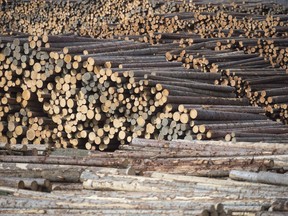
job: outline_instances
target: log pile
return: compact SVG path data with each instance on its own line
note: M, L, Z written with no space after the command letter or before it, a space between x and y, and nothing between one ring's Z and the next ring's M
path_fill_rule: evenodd
M78 215L84 212L89 215L222 215L287 215L288 131L288 89L287 9L274 3L256 0L246 2L223 0L210 1L202 0L187 1L113 0L109 1L75 0L66 1L26 0L17 1L0 0L0 192L0 215ZM111 151L115 152L100 152L92 150Z
M228 141L259 141L286 142L287 126L268 120L263 109L256 107L250 107L248 98L236 98L236 92L244 90L234 86L232 80L225 84L224 75L213 73L202 73L198 66L203 64L203 57L190 56L193 61L193 68L187 69L182 69L183 62L167 62L165 58L171 54L170 50L180 45L176 43L164 45L151 45L128 41L118 40L107 40L84 38L73 36L59 36L27 37L23 35L3 36L2 62L5 73L2 79L2 96L1 139L3 143L22 144L32 143L37 144L44 143L48 144L55 143L55 147L68 147L106 150L112 150L118 147L119 143L124 144L131 142L132 138L140 137L171 140L180 138L189 140L196 139L224 139ZM236 52L232 51L224 54L221 63L240 56L246 59L245 54L236 54L234 58L230 57ZM206 68L210 67L211 63L207 61ZM20 55L25 61L17 60ZM280 135L278 139L274 137L276 133ZM206 55L205 60L212 60ZM265 131L266 136L259 135ZM274 131L272 127L280 128ZM248 55L247 59L254 58ZM190 63L186 61L185 65Z
M173 215L177 214L192 215L241 215L245 214L256 215L279 215L287 213L287 166L288 160L286 144L253 143L240 143L236 145L232 143L212 141L160 141L141 139L133 139L131 146L122 146L127 148L113 152L100 152L68 149L64 150L58 149L51 151L50 155L34 156L0 156L1 163L0 168L0 211L1 215L22 215L29 214L46 215L65 214L76 215L80 213L109 215L114 214Z
M166 53L167 60L183 62L185 67L212 73L217 73L222 76L217 80L214 83L218 85L234 87L237 97L242 98L248 98L251 105L256 106L264 106L266 115L275 120L287 123L287 99L285 92L287 74L284 69L275 68L271 68L269 63L261 57L258 57L252 54L245 54L244 51L237 51L236 49L226 48L222 51L214 50L222 40L212 40L210 39L205 42L206 46L209 43L210 49L204 52L201 48L204 44L198 47L198 43L176 51L173 57L171 52ZM244 60L239 61L239 57ZM184 52L186 56L183 56Z
M249 105L264 106L266 114L274 120L287 122L287 99L285 95L286 75L287 57L286 40L287 12L277 4L254 2L243 5L237 2L233 4L224 1L211 4L204 2L183 3L170 1L166 2L135 1L127 3L123 0L119 2L89 1L82 3L78 1L58 2L35 1L31 4L9 1L2 2L1 18L4 24L0 60L3 65L1 81L2 93L1 108L1 141L5 143L56 143L57 147L70 147L91 149L110 150L116 149L119 143L124 144L136 137L163 139L224 139L228 141L255 141L286 142L286 127L267 120L262 109L248 107ZM254 130L243 129L252 119ZM95 36L97 39L75 36L74 34ZM66 36L47 36L47 34L55 34L66 33ZM125 39L145 42L147 43L134 43ZM14 10L20 16L10 16ZM57 11L62 11L61 16L54 16ZM117 12L114 17L110 16L112 10ZM276 126L280 128L276 132L271 128ZM275 133L282 134L275 140ZM264 67L266 72L256 70ZM38 35L28 37L27 33ZM262 129L264 123L268 129ZM166 59L173 62L165 62L164 54ZM182 66L187 69L178 69Z
M24 144L31 143L35 144L56 142L56 147L72 147L103 150L107 148L109 143L112 149L116 147L119 140L123 144L131 141L132 137L142 136L145 132L145 127L149 127L146 122L151 120L152 115L162 107L166 101L169 92L160 85L149 85L143 82L135 81L134 73L129 70L129 66L132 67L144 61L152 62L150 67L156 67L156 62L162 59L163 67L180 65L179 64L165 62L165 57L141 56L141 52L137 58L130 57L129 52L134 53L137 48L142 48L145 53L146 46L138 43L115 40L109 41L81 38L72 36L30 37L25 42L25 36L19 35L3 37L1 60L4 73L2 77L1 88L2 95L1 104L2 111L1 122L1 142L15 144L20 143ZM123 62L127 63L120 66L128 69L113 72L111 66L118 66ZM98 56L101 48L104 54L109 49L112 56ZM121 49L129 53L125 57L118 57L117 52L121 53ZM19 54L25 61L16 60ZM92 53L84 56L83 52ZM159 49L154 48L154 53ZM112 63L108 60L115 59ZM39 43L39 47L34 46ZM98 54L93 54L96 50Z

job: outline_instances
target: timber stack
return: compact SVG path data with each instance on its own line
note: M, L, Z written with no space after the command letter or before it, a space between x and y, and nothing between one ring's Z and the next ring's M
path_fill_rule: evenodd
M171 140L180 138L189 140L196 139L223 139L228 140L286 142L287 126L270 120L265 115L265 110L258 107L251 107L247 98L237 98L232 81L225 86L223 75L215 73L201 73L201 69L197 69L197 64L201 64L194 55L193 61L197 61L195 68L191 69L181 69L182 62L167 62L165 56L174 44L153 46L129 41L116 40L104 41L100 39L88 39L75 36L58 36L28 37L21 35L3 37L2 41L7 41L3 47L2 59L3 69L2 86L3 86L1 103L2 107L1 128L2 135L1 139L3 143L22 144L32 143L37 144L44 143L48 144L55 143L55 147L70 147L91 149L110 150L116 149L119 144L125 144L131 142L132 138L140 137ZM217 80L222 80L221 85L214 85ZM278 139L274 137L276 133L280 135ZM279 130L272 129L276 126Z
M116 149L119 144L129 143L134 137L141 137L159 139L224 139L228 141L255 141L286 142L287 127L266 119L276 120L287 123L287 100L285 88L287 75L287 11L280 5L255 1L244 5L238 2L233 3L216 1L212 4L197 1L192 3L171 1L165 2L135 1L127 3L123 0L119 2L89 1L82 3L78 1L60 2L33 1L32 3L7 1L2 3L1 19L4 24L1 60L3 65L1 84L3 88L1 104L1 140L5 143L54 143L58 147L70 147L91 149L110 150ZM18 16L11 16L11 11L17 11ZM56 16L57 11L62 11L61 16ZM50 36L63 33L67 35ZM112 18L111 11L116 11ZM254 125L245 124L252 121ZM88 35L97 39L87 38Z
M219 141L185 141L181 140L169 141L159 141L135 138L129 147L124 145L121 149L114 152L103 152L68 149L52 149L47 147L38 150L38 156L27 155L23 156L17 155L0 156L1 165L0 180L1 184L0 189L0 211L1 215L22 215L31 214L44 215L67 214L76 215L80 213L103 215L120 214L131 215L135 214L146 215L224 215L287 215L287 166L288 160L287 151L288 146L280 143L240 143L236 147L234 143ZM40 150L46 154L40 156Z
M88 214L107 215L287 215L288 89L288 10L279 4L257 0L237 1L221 0L212 1L200 0L187 1L113 0L108 1L76 0L63 1L29 0L0 0L0 203L0 215L46 214L51 215L78 215L84 211Z

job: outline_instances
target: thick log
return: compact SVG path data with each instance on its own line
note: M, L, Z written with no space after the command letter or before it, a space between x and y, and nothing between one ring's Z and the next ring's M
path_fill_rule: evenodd
M20 179L5 177L0 177L0 180L1 186L12 187L19 189L23 189L25 188L25 184L24 181L20 180Z
M79 178L81 173L84 171L85 167L77 166L62 165L42 164L38 164L32 163L34 164L16 163L2 163L0 167L1 171L0 176L6 177L10 177L29 178L43 178L51 181L58 182L79 182Z
M230 178L236 180L244 180L254 182L270 184L278 185L282 185L287 186L288 184L287 177L286 175L273 173L267 172L261 172L257 173L249 172L242 171L232 170L229 175Z

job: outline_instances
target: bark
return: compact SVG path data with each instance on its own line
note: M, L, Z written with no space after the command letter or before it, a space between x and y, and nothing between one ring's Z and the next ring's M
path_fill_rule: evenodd
M57 190L62 192L60 193L63 193L63 191L72 190L77 190L82 191L83 189L83 185L79 183L53 183L51 187L52 192L53 191Z
M288 209L288 199L276 199L272 204L271 209L269 210L276 211L280 211L284 212L286 211L287 213Z

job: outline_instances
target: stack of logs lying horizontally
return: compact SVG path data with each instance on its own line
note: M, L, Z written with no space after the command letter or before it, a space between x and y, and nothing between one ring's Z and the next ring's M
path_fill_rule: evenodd
M239 1L221 0L172 1L128 0L92 1L0 0L0 197L0 215L77 215L85 213L89 215L232 215L287 215L288 119L288 70L287 9L276 4L258 0ZM86 151L98 149L116 152Z
M49 36L49 45L47 35L40 38L35 36L27 38L21 35L13 37L2 37L1 67L2 71L1 84L1 141L5 143L20 143L24 144L31 143L35 144L56 142L56 147L72 147L103 150L107 148L109 143L111 149L116 148L120 140L122 144L131 141L132 137L142 136L146 133L153 133L154 126L147 123L155 113L161 110L167 99L169 92L160 85L154 87L145 83L136 82L132 71L127 70L116 72L112 71L111 66L130 61L132 65L144 61L156 61L160 59L164 61L163 65L176 66L180 64L166 62L164 57L139 56L138 58L118 57L111 63L106 56L98 57L94 52L100 53L102 48L104 53L108 50L117 52L120 48L134 52L138 47L143 47L142 44L116 40L108 41L70 36ZM83 55L87 52L91 54Z
M165 61L169 56L182 50L177 43L170 43L166 45L151 45L122 40L108 40L96 39L73 36L49 36L35 37L18 34L13 36L3 36L0 57L2 73L1 82L1 117L0 122L1 142L14 144L43 143L49 144L54 143L56 147L68 147L106 150L113 150L120 144L130 143L133 138L140 137L170 140L174 139L199 140L211 139L231 141L254 141L287 142L286 136L288 127L279 122L270 121L261 107L250 107L249 99L236 97L242 89L241 81L239 88L237 80L225 82L225 76L229 73L203 73L203 69L208 70L213 63L209 62L214 57L205 56L204 52L212 52L212 50L198 50L201 54L194 56L190 54L174 62ZM226 51L218 53L216 50L214 54L220 62L216 64L229 64L234 63L233 59L241 57L245 60L254 60L256 56L240 53L243 51ZM190 69L184 69L183 66L192 64ZM200 41L191 46L202 45ZM286 73L279 71L285 79Z
M23 215L28 214L47 215L76 215L80 213L103 215L119 214L132 215L138 214L143 215L243 215L285 215L287 211L287 180L288 146L284 144L258 143L240 143L236 145L230 142L204 141L188 141L178 140L170 142L141 139L133 139L130 146L123 146L123 150L118 150L112 153L70 149L52 151L49 155L37 156L0 156L1 163L0 168L0 215ZM51 151L48 147L40 151Z
M119 1L87 1L81 4L79 1L72 1L66 2L37 0L28 3L27 1L10 1L6 4L2 4L2 11L0 11L0 15L3 25L2 32L10 32L19 31L25 33L36 35L42 35L46 33L55 35L59 34L76 33L81 36L88 35L99 38L111 39L116 37L127 38L139 41L152 43L169 43L175 40L183 40L191 43L195 37L199 39L206 38L229 38L242 37L245 48L250 47L249 52L259 52L261 55L266 56L273 65L278 65L287 70L287 31L287 10L279 5L273 3L257 0L244 2L238 1L232 3L227 0L209 2L205 1L195 1L191 2L181 1L169 1L161 2L145 0L141 1L136 0L132 1L123 0ZM268 48L259 47L254 43L261 38L261 43L268 46ZM62 12L59 16L58 10ZM13 17L11 14L16 11Z
M287 78L287 11L279 5L257 1L245 3L224 1L211 3L197 1L192 3L176 1L159 2L141 1L86 1L82 3L75 1L64 2L39 0L31 2L21 1L2 1L0 14L3 24L0 49L1 102L0 107L0 142L5 143L35 143L56 143L56 147L68 147L107 150L113 150L120 144L130 143L134 137L140 137L171 140L176 139L224 139L228 141L252 141L287 142L287 127L278 122L287 123L288 114L286 90ZM76 36L75 33L82 36L89 35L98 39ZM61 36L47 36L47 33L53 35L66 33ZM266 120L268 116L277 122Z
M112 153L94 152L82 150L56 150L45 156L0 156L1 165L0 180L0 200L1 214L69 214L90 214L94 213L103 214L122 213L126 215L139 214L149 215L153 214L216 215L241 215L248 212L252 215L283 215L287 209L287 175L283 174L287 171L287 144L256 143L239 143L203 141L160 141L141 139L133 139L131 146L123 146L124 150L118 150Z
M235 87L235 92L238 98L248 98L251 105L258 107L264 106L267 116L273 119L287 123L287 107L288 99L286 95L287 93L287 73L282 69L270 67L270 63L254 54L246 54L242 51L235 48L222 48L222 50L215 49L224 41L220 39L218 40L207 39L201 46L210 46L207 50L201 48L197 43L174 51L166 53L167 60L172 61L184 62L184 67L196 70L200 69L205 72L221 74L220 78L214 82L217 85ZM240 37L236 40L226 40L225 43L229 45L235 44L237 48L239 45ZM264 139L260 129L259 134L262 139L256 138L246 139L250 141L259 141ZM241 137L241 131L237 134ZM238 61L241 57L242 61ZM239 137L239 141L243 138ZM224 109L223 107L217 109Z

